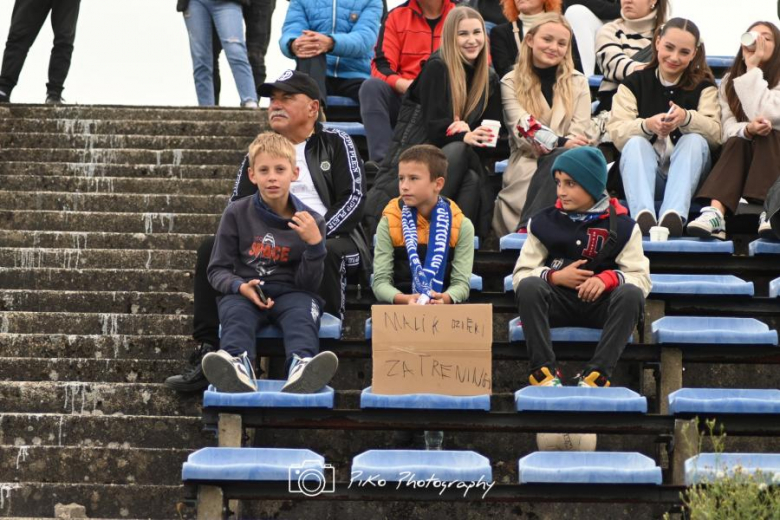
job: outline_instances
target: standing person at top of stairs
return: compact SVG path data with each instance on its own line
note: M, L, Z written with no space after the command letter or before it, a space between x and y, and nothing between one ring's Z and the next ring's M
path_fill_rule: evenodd
M53 104L62 104L62 92L70 66L81 0L16 0L14 6L0 74L0 103L10 102L11 93L17 83L29 50L39 33L50 11L54 39L49 66L46 103Z
M318 291L325 301L324 311L343 318L347 274L361 268L366 275L372 262L367 242L359 225L363 215L365 178L363 163L351 138L342 131L325 129L319 122L321 111L320 93L316 82L304 73L287 70L275 82L262 84L260 94L271 98L268 115L271 128L291 141L296 149L297 165L300 169L299 179L291 185L291 193L325 219L326 244L325 273ZM165 382L169 388L183 392L203 390L208 385L199 363L203 356L219 348L219 323L216 299L220 294L209 285L206 271L214 244L214 237L209 237L199 246L195 271L193 337L200 345L190 359L191 366L183 374L169 377ZM255 193L258 188L248 180L249 163L246 157L239 170L231 200L235 201Z

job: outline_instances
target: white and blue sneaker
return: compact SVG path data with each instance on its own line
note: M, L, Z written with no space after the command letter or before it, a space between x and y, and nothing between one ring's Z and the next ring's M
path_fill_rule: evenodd
M294 354L286 384L282 388L280 392L301 394L316 393L328 384L336 373L338 366L338 359L336 355L329 351L324 351L311 358L301 358Z
M758 232L759 238L767 240L776 240L776 237L772 229L770 221L767 218L766 212L762 212L759 217L759 223Z
M255 381L255 376L252 364L245 352L238 356L232 356L224 350L206 354L203 358L202 363L203 372L207 379L219 392L233 393L256 392L257 388Z
M721 211L714 207L709 206L703 208L699 217L689 223L686 228L688 235L703 238L715 238L722 240L726 240L726 233L725 220Z

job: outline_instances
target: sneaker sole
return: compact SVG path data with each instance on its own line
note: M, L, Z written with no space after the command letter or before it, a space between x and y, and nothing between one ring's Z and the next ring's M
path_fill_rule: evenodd
M669 237L681 237L683 234L683 224L681 218L678 216L669 214L664 217L658 225L669 229Z
M227 359L219 354L204 356L203 363L203 370L207 379L219 392L232 393L238 393L255 392L256 388L252 385L241 378L237 373L231 360Z
M726 231L712 232L706 228L697 226L694 221L686 227L686 231L689 236L706 239L713 238L718 239L722 241L726 239Z
M204 377L195 382L186 383L173 380L171 381L172 378L168 378L164 383L165 387L171 390L183 393L191 393L204 391L208 387L209 383L207 379Z
M650 213L641 213L636 221L640 228L642 235L647 236L651 227L658 225L655 219Z
M779 238L775 234L771 227L772 226L768 226L763 229L759 228L758 233L759 238L766 240L776 240Z
M323 352L314 357L304 368L302 373L297 380L284 386L281 391L285 393L308 394L317 392L327 385L336 373L338 366L338 358L331 352Z

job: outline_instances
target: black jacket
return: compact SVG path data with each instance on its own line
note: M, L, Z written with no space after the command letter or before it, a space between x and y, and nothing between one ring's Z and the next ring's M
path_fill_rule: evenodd
M343 131L324 128L320 123L316 123L314 134L306 141L305 152L306 160L315 188L323 203L329 209L324 217L326 225L326 239L338 236L348 236L354 240L363 261L362 265L367 268L371 265L371 253L360 226L366 199L365 194L365 174L362 160L351 138ZM248 156L243 160L237 175L230 201L234 201L257 192L257 186L251 183L248 176Z
M594 15L603 20L609 21L620 18L620 0L567 0L564 2L566 10L573 5L582 5L588 8Z
M506 22L493 28L490 34L490 48L492 63L497 73L499 78L503 78L507 73L513 69L518 57L518 47L514 34L514 30L512 22ZM576 39L572 39L572 57L576 70L582 72L582 67L581 60L577 45ZM524 38L524 30L522 20L517 20L520 40Z

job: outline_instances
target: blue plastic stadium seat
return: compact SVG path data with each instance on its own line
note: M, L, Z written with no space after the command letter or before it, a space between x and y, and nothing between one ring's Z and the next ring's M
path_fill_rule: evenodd
M455 396L421 393L416 394L392 395L374 394L370 386L362 391L360 404L361 408L422 409L469 410L490 410L490 395L468 396Z
M319 338L324 339L340 339L342 330L342 325L341 320L332 315L327 313L323 313L320 326L319 334ZM262 339L271 338L283 338L282 333L280 329L274 325L272 325L262 328L256 337Z
M762 453L702 453L685 461L685 482L688 486L701 483L712 482L720 478L734 476L738 469L740 475L752 475L757 481L776 485L780 484L780 480L777 476L780 472L780 454Z
M588 81L590 89L591 88L599 88L603 80L603 76L601 75L593 75L588 77Z
M507 275L504 279L504 288L505 292L513 292L513 275L509 274L511 275Z
M752 282L747 282L733 275L700 275L666 274L650 274L653 287L650 294L678 294L701 295L754 295L754 286Z
M256 381L258 388L258 392L232 393L217 392L211 384L204 394L203 407L242 407L265 408L281 407L288 408L306 407L327 408L334 408L334 390L328 386L316 393L310 394L300 394L282 393L281 388L287 382L283 380L267 380L261 379Z
M669 240L661 242L651 242L648 237L643 237L643 248L645 252L664 253L718 253L733 254L734 250L734 245L732 241L722 241L715 239L709 239L705 240L691 237L671 238Z
M761 254L780 254L780 241L774 241L759 239L754 241L749 244L749 255L753 256Z
M476 275L472 273L469 281L470 289L476 291L482 291L483 287L483 280L481 276ZM372 272L369 281L371 286L373 286L373 282L374 276Z
M676 414L689 413L696 414L701 413L756 414L775 414L780 413L780 390L732 389L686 388L682 388L669 395L669 414Z
M437 451L411 450L369 450L358 455L354 458L352 466L352 478L360 481L360 476L365 478L374 474L376 479L383 479L390 482L406 481L411 478L416 481L420 481L435 478L442 482L459 481L492 481L492 471L489 460L485 457L472 451L451 451L447 450Z
M351 98L343 96L327 96L327 105L330 107L340 106L341 107L359 107L359 105L356 101Z
M506 160L498 161L495 163L494 172L497 174L503 174L505 171L508 165L508 159Z
M259 448L231 448L211 447L201 449L189 455L188 460L183 464L182 480L236 481L287 481L291 476L295 477L295 467L299 465L302 471L309 470L322 472L324 467L324 457L308 449Z
M520 484L533 483L568 483L591 484L662 484L661 468L651 459L639 453L615 452L534 452L520 459L518 475Z
M732 65L734 60L734 56L707 56L706 59L707 64L712 68L730 68Z
M769 297L774 298L780 296L780 278L779 278L772 280L769 285Z
M624 412L647 413L647 402L646 398L626 388L616 387L600 388L560 387L550 387L528 386L515 392L515 403L517 411L560 411L583 412Z
M326 129L331 129L340 130L346 133L351 136L366 136L365 129L362 123L356 122L328 122L323 124Z
M602 329L587 328L581 327L560 327L556 328L551 328L551 338L553 342L591 342L596 343L600 340ZM524 333L522 328L519 324L521 319L517 317L508 322L510 342L520 342L525 341ZM629 339L629 343L633 343L633 336Z
M527 238L527 234L523 233L511 233L500 238L500 251L509 250L520 250L524 244Z
M747 318L703 317L680 316L668 316L652 322L652 332L655 343L717 344L761 344L778 345L777 331L769 329L767 325L755 319Z

